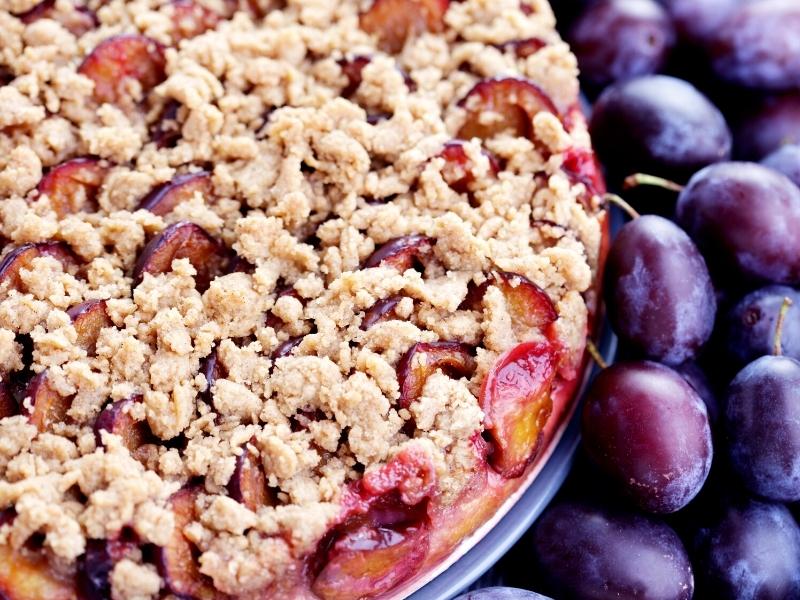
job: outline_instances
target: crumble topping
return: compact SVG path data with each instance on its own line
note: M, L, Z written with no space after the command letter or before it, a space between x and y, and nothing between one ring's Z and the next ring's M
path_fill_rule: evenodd
M471 116L459 102L482 78L525 77L543 89L563 115L577 103L577 63L555 32L553 17L545 0L491 0L452 1L446 13L444 34L421 33L393 55L379 49L377 39L360 29L358 17L372 2L293 0L255 15L221 0L195 1L227 17L196 37L186 36L173 20L174 3L166 0L89 0L100 25L77 36L65 25L78 9L68 0L56 0L51 16L24 24L20 17L35 1L0 0L0 73L10 74L0 91L0 237L7 242L2 257L25 243L63 242L76 260L40 255L21 268L18 282L0 278L0 383L11 385L19 376L45 375L49 388L70 402L65 416L45 432L19 414L0 419L0 509L14 508L14 522L0 527L0 542L19 548L37 533L56 559L73 562L86 551L87 540L112 537L128 527L145 543L167 545L174 525L169 496L192 481L202 486L194 519L183 532L200 549L199 566L221 592L233 594L265 586L313 548L339 513L343 487L414 444L432 457L444 498L454 498L477 467L470 439L484 424L478 398L482 380L500 354L533 334L513 328L512 310L498 288L488 288L480 310L462 307L470 289L496 270L521 274L544 290L557 309L556 333L564 349L582 349L588 325L584 294L593 282L601 237L596 197L586 204L587 188L562 171L566 151L590 146L580 122L569 129L552 112L534 115L531 139L505 134L462 144L474 178L467 193L449 185L442 150ZM115 35L141 33L165 46L165 79L150 90L130 78L116 102L97 103L93 81L78 69L97 44ZM189 220L237 255L243 267L215 278L203 289L199 267L187 258L175 258L167 272L132 274L146 244L169 227ZM455 378L439 370L428 378L419 397L402 409L396 364L414 343L459 341L476 347L476 368L472 376ZM91 210L60 216L56 200L36 189L44 174L68 158L97 157L105 172ZM109 575L114 599L156 598L163 582L154 567L138 555L118 561ZM228 496L228 486L243 452L261 464L276 502L253 511ZM412 234L435 240L424 271L363 264L382 244ZM163 216L139 206L156 187L190 173L208 173L210 187L196 191ZM153 437L133 453L118 435L93 430L96 418L110 402L132 400L124 413ZM82 347L70 309L88 300L105 300L108 324L100 329L93 349ZM401 296L391 318L362 328L367 310L391 296ZM352 92L343 61L369 57ZM542 39L542 49L518 58L509 41ZM153 135L171 119L178 134L175 142L161 145ZM580 355L560 367L571 377ZM209 382L209 357L215 359L219 374ZM22 409L32 411L35 398L25 397ZM490 124L493 112L478 117Z

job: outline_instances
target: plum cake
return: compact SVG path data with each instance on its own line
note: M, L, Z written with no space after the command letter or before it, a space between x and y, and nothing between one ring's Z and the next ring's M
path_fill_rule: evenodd
M603 185L580 108L576 61L555 31L553 13L543 0L0 0L0 596L10 600L284 598L354 599L403 595L419 585L505 507L541 462L571 409L595 315L598 277L606 242Z

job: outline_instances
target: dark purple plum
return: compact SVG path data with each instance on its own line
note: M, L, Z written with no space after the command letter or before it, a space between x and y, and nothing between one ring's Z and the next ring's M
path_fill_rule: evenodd
M800 87L800 6L796 0L764 0L754 3L747 3L733 9L719 27L710 45L713 69L720 78L736 85L770 91L787 91Z
M697 550L695 563L699 589L705 598L735 598L739 600L781 600L800 597L800 531L791 514L783 505L765 503L757 501L746 501L727 506L715 526L699 531L696 542Z
M688 382L705 404L709 418L710 423L713 425L717 423L720 413L720 408L718 399L707 376L701 368L694 361L688 361L676 367L675 370Z
M710 266L720 279L737 283L743 280L793 284L800 282L800 208L800 190L786 176L754 163L727 162L709 166L695 175L679 196L676 208L677 221L698 244Z
M800 144L800 93L793 93L765 100L761 105L748 116L742 120L737 129L735 139L736 155L743 159L752 160L760 160L772 152L787 144Z
M699 395L679 373L658 363L640 361L616 364L604 370L594 381L588 393L582 416L583 444L588 454L641 509L656 513L671 513L683 507L699 492L709 473L713 455L711 432L706 407Z
M732 10L742 4L758 0L660 0L672 17L679 34L688 41L698 44L702 44L713 38L719 28Z
M545 578L552 587L554 597L585 600L607 600L623 598L636 598L640 600L688 600L692 598L694 586L692 569L685 549L676 533L666 525L654 519L636 514L625 514L576 502L566 502L549 508L535 527L533 535L534 557Z
M549 598L537 593L517 588L505 587L491 587L470 591L455 598L452 600L550 600Z
M785 175L800 188L800 144L788 144L781 147L761 160L761 164L779 172Z
M578 59L582 81L591 86L601 88L611 83L657 72L663 67L675 40L674 28L667 12L654 0L599 0L587 8L578 18L571 28L568 39Z
M779 501L800 501L800 362L784 356L764 356L751 363L739 372L729 386L723 420L730 462L733 468L750 491L766 498Z
M613 85L602 94L595 105L590 125L594 143L601 159L608 169L611 181L618 181L634 172L643 172L684 182L698 169L729 158L732 143L730 131L722 114L708 99L689 83L672 77L654 75L641 77Z
M796 359L800 359L800 293L789 286L773 285L752 292L746 296L730 310L725 320L726 349L738 368L758 358L772 353L774 345L779 314L785 298L789 298L793 303L786 311L782 330L781 343L783 354Z
M669 364L676 365L694 357L712 333L716 310L716 299L710 276L704 260L689 236L672 222L659 216L645 215L627 223L620 231L609 252L605 276L605 297L610 320L618 336L642 355Z

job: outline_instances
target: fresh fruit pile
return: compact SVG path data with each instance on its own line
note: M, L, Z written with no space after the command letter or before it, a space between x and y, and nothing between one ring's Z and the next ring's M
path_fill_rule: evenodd
M557 598L734 599L800 599L800 528L794 516L800 499L800 290L800 170L800 2L794 0L568 0L554 3L562 29L579 59L592 136L612 193L608 199L624 208L630 220L619 231L607 257L604 288L607 314L620 343L617 363L604 367L589 389L582 414L583 449L561 495L511 553L478 585L517 585L478 589L459 598L475 600L543 598L520 588L534 589Z

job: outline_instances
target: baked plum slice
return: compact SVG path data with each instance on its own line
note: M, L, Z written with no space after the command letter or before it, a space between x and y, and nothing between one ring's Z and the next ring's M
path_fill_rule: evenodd
M539 112L546 111L557 115L558 111L552 101L543 90L529 80L515 78L493 78L483 80L477 83L458 104L466 111L465 121L458 133L457 137L468 140L473 138L488 139L503 132L509 132L518 137L533 138L533 119Z
M349 60L340 60L338 63L343 73L349 82L347 84L340 94L344 97L350 97L356 92L362 81L362 74L363 68L372 60L367 56L357 56Z
M403 297L399 295L395 295L378 301L375 304L365 311L365 315L360 326L361 330L366 331L376 324L385 320L392 318L396 316L396 311L397 306Z
M177 176L170 181L162 184L153 189L140 203L139 208L147 210L158 216L164 216L170 213L181 203L190 199L198 192L205 198L210 198L213 193L213 186L210 173L203 171Z
M40 552L31 552L24 549L20 550L14 550L7 546L0 545L0 598L7 600L75 600L77 596L74 578L65 575L60 576L50 568L46 556Z
M3 375L4 381L0 382L0 419L16 415L19 411L18 405L14 396L12 387L5 381L7 379L7 375Z
M97 207L96 196L105 179L109 167L97 159L84 157L66 161L54 167L42 178L37 188L38 192L49 197L53 210L60 219L72 213L95 211Z
M138 34L122 34L105 39L88 55L78 69L79 73L91 79L95 83L94 94L95 100L101 103L117 103L127 95L126 89L131 80L138 81L144 94L166 79L166 60L163 46L151 38Z
M444 16L449 4L449 0L375 0L368 10L360 15L360 23L361 29L368 33L375 35L378 39L380 49L389 53L397 53L401 51L407 39L427 31L436 33L442 31L444 27Z
M500 45L500 48L504 50L509 47L518 58L524 59L536 53L540 50L548 45L546 41L536 37L514 40Z
M195 503L201 492L200 486L189 486L181 489L170 497L169 503L174 515L174 526L171 538L167 545L156 549L156 562L159 573L164 580L168 590L180 598L189 598L201 600L208 600L219 597L209 579L200 572L195 558L196 552L192 543L185 537L183 530L196 519Z
M56 0L45 0L23 13L16 15L23 23L30 24L40 19L51 19L59 22L62 26L76 37L80 37L85 33L93 29L99 24L96 16L91 10L86 7L80 6L75 6L73 11L67 13L56 10Z
M435 469L429 457L418 448L410 447L402 451L386 464L346 488L343 497L344 514L341 524L331 531L321 543L316 558L316 576L312 584L312 591L324 600L352 600L379 595L393 588L416 573L423 563L429 549L430 523L427 512L428 500L436 491Z
M31 269L33 260L40 257L47 256L54 258L62 264L65 270L78 267L78 260L66 244L59 242L43 242L22 245L8 252L0 263L0 284L8 282L8 289L20 290L22 286L22 280L20 274L21 269Z
M220 15L216 12L197 3L192 0L174 0L171 2L172 12L171 17L173 25L172 39L176 43L184 39L188 39L194 37L214 28L218 24L221 19Z
M227 370L219 360L216 347L201 363L201 372L205 377L207 384L206 388L203 393L204 398L207 402L211 402L211 389L218 379L227 377Z
M107 312L107 305L105 300L88 300L67 310L77 334L77 344L86 351L89 356L94 356L96 349L96 343L102 329L114 326Z
M445 163L442 172L442 177L456 193L468 193L476 178L475 171L475 166L464 150L464 142L460 140L454 140L446 144L438 156L444 159ZM489 173L495 178L500 170L499 162L493 154L483 149L482 154L489 160Z
M471 375L475 371L476 364L472 354L473 348L467 344L450 341L440 341L438 342L419 342L413 345L401 358L397 365L396 370L400 388L399 407L406 408L421 395L427 378L439 369L452 377L462 377Z
M41 432L50 431L55 423L64 422L67 418L67 413L71 405L71 398L63 396L54 389L48 379L48 373L46 370L33 377L24 390L23 396L22 413L28 416L30 422Z
M312 584L312 591L324 600L354 600L375 596L390 590L416 573L428 552L429 544L429 527L426 523L403 525L385 525L368 522L360 525L354 524L345 530L338 532L327 551L327 563Z
M228 492L231 498L242 504L255 513L262 507L275 505L275 500L271 491L268 486L267 479L260 461L245 446L241 455L237 457L236 464L233 474L228 484Z
M150 140L159 148L173 148L181 138L181 125L179 121L179 111L181 104L176 101L169 101L163 107L160 115L149 128Z
M461 309L481 310L483 297L490 286L497 286L503 294L515 331L528 331L535 329L549 333L549 326L557 320L558 314L555 307L546 292L527 278L519 274L507 272L493 272L485 282L469 291L467 297L461 305Z
M86 550L84 555L80 557L78 564L77 585L81 598L85 600L104 600L111 597L110 575L116 563L132 554L138 547L138 541L134 533L124 530L115 537L103 540L93 539L87 540Z
M138 284L145 274L157 275L171 271L173 260L185 258L189 260L196 270L196 284L199 291L204 291L212 280L225 271L228 260L228 254L224 246L198 225L184 221L170 225L148 243L141 253L133 271L134 281Z
M131 407L143 399L139 394L128 399L117 401L110 404L103 409L96 420L94 426L94 431L97 444L103 446L101 431L105 430L120 437L124 446L133 454L146 443L150 436L149 428L145 421L137 421L130 416L129 412Z
M585 148L577 148L573 147L565 153L562 168L569 178L572 184L582 183L585 185L589 198L583 198L585 204L593 196L601 196L606 193L606 188L602 173L601 167L595 154L591 149Z
M485 416L485 434L494 446L488 461L496 471L506 478L517 478L534 459L541 445L544 427L552 411L553 406L551 391L558 365L558 351L552 343L546 340L523 342L500 356L485 378L480 393L480 404Z
M371 268L380 266L394 268L401 272L422 264L432 255L435 240L427 236L415 234L391 239L374 251L367 259L364 264L364 268Z
M360 55L348 60L344 59L337 61L343 73L347 78L348 82L340 94L344 97L351 97L357 90L361 84L363 78L362 73L363 69L371 62L371 57ZM415 82L409 77L407 73L400 71L403 76L405 84L409 90L413 91L417 88Z

